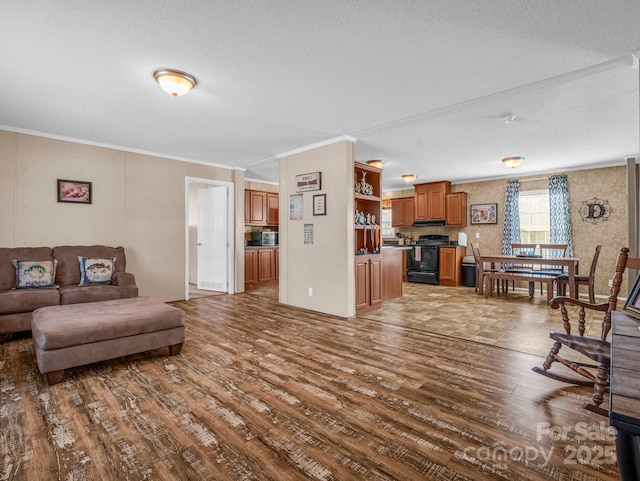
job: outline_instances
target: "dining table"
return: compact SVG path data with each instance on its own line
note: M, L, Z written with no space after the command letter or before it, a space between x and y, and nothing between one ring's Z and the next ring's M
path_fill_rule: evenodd
M578 291L575 282L575 277L578 272L580 257L553 257L531 256L509 255L502 254L498 255L487 255L481 254L479 257L478 276L480 280L478 284L478 295L484 295L484 286L482 281L484 278L484 267L485 263L495 264L499 263L503 265L516 264L546 265L562 266L567 268L569 292L570 297L577 298Z

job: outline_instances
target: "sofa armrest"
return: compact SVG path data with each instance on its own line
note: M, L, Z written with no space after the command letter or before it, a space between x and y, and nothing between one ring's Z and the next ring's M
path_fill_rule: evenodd
M116 272L113 276L113 285L121 287L136 287L136 283L134 274L127 272Z

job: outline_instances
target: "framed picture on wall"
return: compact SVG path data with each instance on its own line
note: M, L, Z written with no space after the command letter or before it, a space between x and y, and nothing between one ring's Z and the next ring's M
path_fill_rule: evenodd
M326 215L326 194L313 195L313 215L315 216L322 215Z
M61 179L57 179L57 202L65 202L85 204L92 204L92 182Z
M487 204L471 204L471 224L497 224L497 203L491 203Z

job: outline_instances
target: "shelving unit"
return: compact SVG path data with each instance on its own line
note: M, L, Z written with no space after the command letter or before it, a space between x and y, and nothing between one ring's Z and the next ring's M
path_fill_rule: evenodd
M354 162L354 183L359 184L362 188L362 181L364 177L365 183L371 186L371 195L356 192L356 187L354 184L354 190L355 208L358 213L363 213L366 221L367 215L371 218L375 217L375 224L377 224L377 229L373 225L373 243L371 239L371 233L372 225L360 224L356 222L354 213L355 245L355 251L357 256L363 249L367 249L368 254L373 254L376 247L378 247L378 254L381 243L379 226L381 218L382 170L359 162Z
M370 223L364 225L358 222L354 211L354 244L355 253L356 313L360 314L378 308L382 303L382 270L381 239L379 225L381 218L382 170L359 162L354 162L354 183L360 186L354 185L354 201L356 212L364 214L365 223L368 216Z

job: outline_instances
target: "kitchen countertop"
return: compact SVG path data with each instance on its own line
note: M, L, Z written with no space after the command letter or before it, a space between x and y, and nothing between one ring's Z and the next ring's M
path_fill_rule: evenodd
M383 245L382 248L384 250L392 250L390 249L397 250L410 250L414 247L410 245Z
M245 245L245 249L258 249L275 248L279 248L279 246L277 245L271 245L255 246L251 246L247 245L246 247Z

